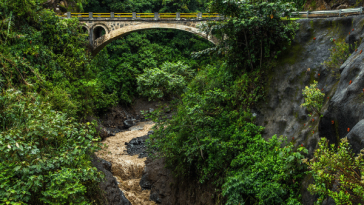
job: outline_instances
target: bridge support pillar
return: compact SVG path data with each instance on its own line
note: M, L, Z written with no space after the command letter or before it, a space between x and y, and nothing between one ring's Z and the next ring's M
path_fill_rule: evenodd
M177 12L176 15L176 20L180 20L180 12Z
M158 20L159 18L159 13L158 12L154 12L154 20Z
M91 48L93 49L94 45L93 44L94 40L93 33L93 28L90 28L89 31L89 43Z

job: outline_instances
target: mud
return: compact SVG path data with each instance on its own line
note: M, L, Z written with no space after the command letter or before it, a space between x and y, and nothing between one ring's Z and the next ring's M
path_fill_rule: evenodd
M145 166L145 162L146 158L139 158L140 153L144 152L143 148L138 147L136 154L132 156L127 153L127 146L134 138L138 138L142 137L142 139L147 138L141 136L146 136L153 125L149 122L141 122L137 124L138 129L131 131L120 132L112 136L105 139L102 143L107 146L100 151L95 154L99 157L106 160L112 163L111 171L114 176L117 180L118 185L121 190L125 195L132 205L152 205L156 204L155 202L150 200L150 190L143 190L139 184L142 177L143 171ZM140 144L138 140L139 146L146 146Z

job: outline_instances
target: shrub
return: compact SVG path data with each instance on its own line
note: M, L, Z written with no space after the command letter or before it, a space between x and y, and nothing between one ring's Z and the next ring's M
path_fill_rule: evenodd
M146 69L143 74L139 75L137 78L138 92L143 96L148 97L149 100L162 98L167 97L177 97L181 95L184 91L186 87L189 80L193 77L194 73L189 67L185 65L180 62L174 63L166 62L159 68L150 69Z
M86 196L86 192L96 182L100 181L101 176L91 164L90 159L90 154L99 149L95 142L99 140L95 138L96 132L94 123L79 124L75 119L69 118L66 114L52 110L50 104L42 102L41 97L34 93L25 94L15 89L11 89L0 95L0 201L7 204L90 204L90 198Z
M324 61L324 65L331 69L338 68L342 65L351 54L350 53L350 46L343 40L339 40L331 39L331 40L334 44L334 46L329 49L330 52L330 56L328 61ZM354 51L358 47L356 42L353 49Z
M301 161L304 157L301 152L308 153L307 149L300 147L298 151L294 151L294 145L291 143L283 147L284 137L277 138L275 135L268 141L265 140L259 135L252 136L247 136L238 143L242 148L237 156L231 161L231 170L228 174L226 181L223 186L223 195L227 197L227 205L244 204L299 204L300 195L298 193L300 189L300 182L304 175L305 166ZM250 132L245 127L244 132Z
M308 107L308 109L313 111L320 115L321 115L321 113L320 111L322 107L322 102L323 104L325 94L321 92L321 90L317 88L317 81L314 81L310 86L309 88L307 85L303 91L303 95L305 99L305 102L300 106Z
M310 171L308 172L314 177L314 183L309 186L308 190L313 194L318 194L319 198L316 204L321 204L324 199L331 197L334 199L336 204L353 204L364 203L364 189L363 184L364 162L364 149L356 156L351 150L347 138L342 138L338 147L335 147L335 144L328 145L328 139L322 138L319 143L318 146L314 153L314 158L309 161L305 158L304 162L309 166Z

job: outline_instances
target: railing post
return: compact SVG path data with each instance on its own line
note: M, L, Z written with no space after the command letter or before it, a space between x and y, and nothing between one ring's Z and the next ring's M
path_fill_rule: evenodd
M154 12L154 20L158 20L159 18L159 13L158 12Z
M176 20L180 20L180 12L177 12L176 15Z
M92 19L93 17L93 12L89 12L89 18Z
M202 19L202 13L200 11L197 15L197 19L200 20Z
M339 11L339 17L341 17L341 8Z
M113 19L114 19L114 12L110 12L110 18Z
M306 15L307 19L309 15L309 11L307 11L307 17Z
M135 20L136 18L136 12L132 12L132 20Z
M224 20L225 18L222 14L218 14L219 16L220 21L221 20Z
M71 18L71 12L67 12L67 18Z

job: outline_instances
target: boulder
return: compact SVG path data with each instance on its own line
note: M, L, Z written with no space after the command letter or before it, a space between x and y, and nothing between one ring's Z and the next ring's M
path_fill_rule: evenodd
M364 148L364 120L361 120L354 126L348 134L347 136L348 140L352 147L354 153L358 154L359 152L360 154L360 150Z

